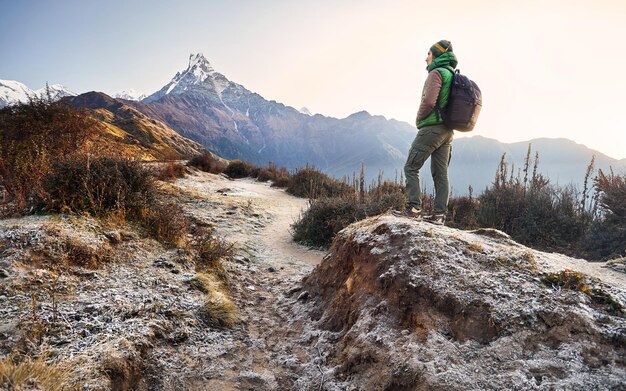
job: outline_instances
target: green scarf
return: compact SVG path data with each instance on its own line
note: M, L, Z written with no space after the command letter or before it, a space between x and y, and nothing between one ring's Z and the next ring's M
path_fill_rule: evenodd
M456 56L453 52L446 52L438 57L434 58L430 65L426 68L429 72L436 68L447 68L452 67L451 68L455 69L458 63Z

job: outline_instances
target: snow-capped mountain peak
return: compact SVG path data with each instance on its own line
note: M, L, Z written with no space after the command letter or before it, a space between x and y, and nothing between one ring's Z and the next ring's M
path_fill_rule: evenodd
M137 91L133 89L129 89L127 90L123 90L118 92L113 95L114 98L118 98L128 100L140 101L146 97L146 95Z
M0 107L3 107L9 104L14 103L20 101L27 102L29 95L33 97L36 93L25 85L19 82L10 80L0 80Z
M40 96L41 97L46 94L46 87L34 90L19 82L10 80L0 80L0 108L18 102L28 102L30 97ZM53 84L48 86L50 92L51 98L56 99L68 96L75 96L76 94L68 88L60 84Z
M205 89L215 92L221 100L221 95L224 90L229 87L239 88L240 86L235 83L230 82L225 76L215 71L209 62L202 53L192 53L189 57L189 61L187 69L176 74L173 79L160 90L144 99L144 101L149 102L158 100L167 95L178 95L195 87L199 87Z
M194 76L188 80L194 84L202 83L207 80L215 71L212 67L207 59L200 53L195 54L191 54L189 58L189 65L187 69L182 75L190 75Z
M47 86L53 99L56 99L68 96L74 96L78 95L67 87L61 84L52 84ZM46 87L44 87L34 91L37 95L42 96L46 95Z
M215 72L210 63L204 56L201 52L196 54L191 54L189 58L189 62L188 71L193 69L195 74L200 71L206 74L210 74Z

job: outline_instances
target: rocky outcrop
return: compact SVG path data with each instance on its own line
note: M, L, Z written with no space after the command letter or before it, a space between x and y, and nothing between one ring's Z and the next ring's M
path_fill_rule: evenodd
M336 345L327 358L327 365L334 378L362 390L455 390L478 389L518 390L539 389L621 389L626 373L626 321L622 308L625 300L624 275L615 271L588 266L585 261L535 251L514 242L506 234L493 230L466 232L383 215L357 223L340 232L329 254L303 284L310 302L309 313L315 327L336 335ZM561 272L565 264L596 276L585 275L575 270Z

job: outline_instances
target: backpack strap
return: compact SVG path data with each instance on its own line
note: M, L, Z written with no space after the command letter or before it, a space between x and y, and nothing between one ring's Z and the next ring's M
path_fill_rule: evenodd
M456 70L455 72L455 69L448 65L449 66L438 67L434 69L438 72L439 72L442 78L442 82L443 82L444 78L443 73L443 69L445 69L452 73L452 77L454 77L455 73L460 71ZM434 109L438 118L438 119L443 120L443 112L441 106L440 108L439 100L439 96L436 101L435 107ZM443 84L442 83L442 88L443 88Z

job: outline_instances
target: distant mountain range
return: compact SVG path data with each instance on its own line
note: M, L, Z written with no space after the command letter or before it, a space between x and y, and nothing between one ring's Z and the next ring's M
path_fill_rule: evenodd
M0 80L0 108L16 102L21 102L25 103L29 101L29 97L43 97L46 93L46 87L35 90L31 89L22 83L16 81L6 80ZM61 84L53 84L48 86L48 89L52 98L61 98L67 96L73 96L78 95Z
M468 186L472 185L477 193L481 191L494 180L496 171L502 155L506 153L506 160L509 165L509 174L512 170L515 177L519 174L523 179L523 165L530 143L531 149L531 157L534 162L535 154L539 154L538 167L538 172L550 179L552 183L563 185L573 184L579 186L583 183L586 170L593 156L595 156L595 168L608 172L611 168L617 172L626 172L626 159L620 160L614 159L594 150L565 138L541 138L528 141L513 143L503 143L496 140L478 136L464 138L458 138L453 143L453 148L450 172L450 178L456 194L466 193Z
M91 92L71 99L73 105L92 109L108 126L116 126L145 148L153 137L164 143L160 150L168 153L157 153L160 159L172 152L184 155L203 147L226 159L244 159L263 166L270 161L292 169L310 164L336 177L352 176L364 162L368 178L375 178L381 169L387 178L399 178L411 143L417 133L414 125L361 111L341 119L310 113L306 108L298 109L265 98L230 80L215 70L202 54L192 54L186 69L178 73L159 90L144 98L133 89L115 94L119 99L112 98L102 93ZM492 182L501 157L505 152L516 173L522 166L529 142L532 146L532 155L539 151L539 172L560 184L581 183L591 156L596 155L596 168L626 170L626 159L619 161L566 139L541 139L509 144L478 136L454 140L450 173L454 194L465 194L471 184L477 193ZM429 161L422 171L425 186L431 188ZM0 84L0 97L4 90ZM133 135L138 128L142 131Z

